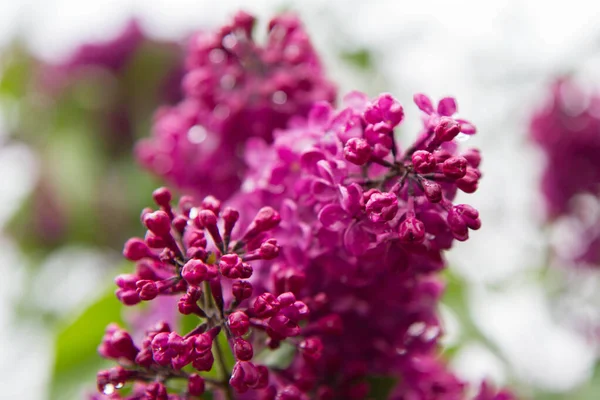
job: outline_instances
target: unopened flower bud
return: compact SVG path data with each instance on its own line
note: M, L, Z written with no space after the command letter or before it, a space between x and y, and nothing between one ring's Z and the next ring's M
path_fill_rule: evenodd
M365 165L369 160L371 156L372 152L371 146L369 145L367 141L361 138L352 138L347 141L344 147L344 157L349 161L357 165Z
M436 167L436 162L435 158L432 153L424 150L417 150L412 155L412 161L415 171L420 174L425 174L434 172Z

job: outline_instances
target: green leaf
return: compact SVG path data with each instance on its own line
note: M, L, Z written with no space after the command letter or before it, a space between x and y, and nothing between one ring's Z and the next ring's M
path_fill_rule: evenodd
M259 353L257 357L257 362L266 366L270 368L281 369L285 369L290 366L290 365L293 360L296 353L296 348L292 345L286 342L282 342L279 348L274 350L266 349Z
M397 378L392 377L388 376L370 376L366 378L370 386L370 390L369 394L367 398L370 400L384 400L388 399L392 391L398 382Z
M360 69L365 70L371 69L373 66L372 56L368 49L358 49L354 51L343 52L340 54L341 58L350 64Z
M55 360L53 368L53 376L51 386L51 399L61 399L77 398L83 388L88 387L92 392L94 388L95 373L108 363L97 354L97 347L101 341L106 326L113 321L122 324L121 315L121 305L111 291L103 296L90 306L72 322L66 324L58 331L55 342Z

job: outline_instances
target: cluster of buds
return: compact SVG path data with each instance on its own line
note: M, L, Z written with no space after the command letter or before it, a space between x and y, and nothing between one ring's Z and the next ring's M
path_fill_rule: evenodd
M236 241L239 212L229 206L221 210L221 203L213 197L206 197L197 208L190 197L182 197L177 208L171 206L172 195L167 188L159 188L152 194L159 210L145 209L140 217L147 230L145 239L133 238L126 242L123 253L126 258L136 262L136 273L117 276L117 297L124 305L132 305L166 295L179 295L178 309L181 314L199 316L198 327L181 337L164 323L147 332L141 346L137 348L128 332L113 325L108 327L99 351L102 356L119 361L120 367L98 373L98 387L101 392L109 395L129 381L153 383L146 388L149 398L160 400L168 379L188 379L187 395L199 395L207 385L231 397L231 387L239 394L252 390L271 393L294 390L293 380L270 378L268 368L252 361L258 350L278 349L282 342L292 337L299 358L315 361L320 357L320 338L306 336L321 330L309 325L302 329L301 322L309 317L309 307L287 288L298 291L302 285L302 277L285 267L274 268L273 280L276 294L264 290L255 297L252 283L253 267L249 264L254 261L270 261L279 255L278 242L267 233L278 226L281 218L270 206L262 208ZM222 353L217 337L222 331L236 362L231 371L223 364ZM217 361L222 380L206 379L198 372L211 371Z
M457 108L455 100L451 98L442 98L435 111L430 99L422 94L414 95L414 102L426 114L423 131L412 146L402 153L395 142L394 129L404 119L403 107L390 94L383 94L367 105L362 115L365 126L363 136L349 139L344 146L344 158L350 162L363 167L367 175L373 174L371 166L376 166L378 177L367 181L363 186L362 198L357 196L355 207L364 209L372 223L398 221L398 240L407 245L420 245L426 241L426 220L432 212L445 215L447 226L455 239L462 241L468 239L468 229L477 230L481 225L478 213L473 207L465 204L453 205L451 201L457 188L466 193L476 192L481 174L478 168L481 158L477 150L471 149L460 155L456 154L456 147L452 142L458 134L475 134L475 127L467 121L453 118Z
M190 39L185 63L186 71L181 84L184 91L184 99L174 106L159 108L155 118L152 137L139 142L136 150L138 158L143 166L177 186L197 195L210 193L225 200L241 186L240 174L245 168L241 153L247 139L255 136L271 142L274 129L285 128L290 118L306 116L315 101L334 101L336 94L335 86L325 77L321 63L299 19L291 14L280 15L269 21L265 44L259 44L253 37L255 17L239 11L231 22L214 31L199 32ZM218 163L220 168L213 168Z

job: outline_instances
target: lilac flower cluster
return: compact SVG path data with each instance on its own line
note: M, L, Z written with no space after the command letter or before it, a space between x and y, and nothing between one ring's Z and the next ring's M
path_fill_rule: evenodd
M441 330L436 308L444 287L433 274L444 267L442 251L449 248L454 240L466 240L470 230L477 230L481 225L477 211L469 205L451 203L458 189L468 193L475 191L480 177L478 151L471 149L460 154L453 140L458 134L474 134L473 124L452 117L456 112L456 102L451 98L442 99L435 110L430 99L421 94L415 96L415 102L424 114L424 127L414 144L404 149L395 140L394 129L404 118L403 107L387 93L371 101L358 92L345 97L346 108L336 111L328 103L317 103L310 112L307 120L291 125L289 129L275 132L275 141L271 146L259 139L253 139L247 148L246 157L249 168L242 192L232 201L248 211L267 204L281 211L283 221L274 233L282 247L282 254L273 267L306 278L298 294L323 299L317 304L308 303L311 310L309 321L334 312L340 317L343 329L339 337L324 338L323 362L313 366L300 362L291 365L289 373L314 378L307 386L324 385L343 398L362 398L368 393L367 374L380 374L406 377L415 375L415 379L403 379L397 390L397 398L427 398L440 387L423 384L418 378L431 379L432 375L415 373L423 368L422 363L435 364L438 373L449 375L434 355ZM463 385L448 377L446 391L462 393Z
M546 164L542 178L542 191L546 201L549 217L555 217L569 213L569 204L577 194L588 193L598 196L600 192L600 130L600 93L586 94L582 87L569 78L561 78L552 84L550 95L544 107L533 115L530 124L530 137L543 151L546 158Z
M240 215L235 209L228 207L221 209L221 203L212 197L206 197L197 208L190 197L181 197L178 209L171 208L171 193L165 187L154 191L153 197L160 210L144 209L141 220L147 229L145 238L132 238L126 242L123 253L126 258L136 262L136 273L117 276L115 281L118 287L115 295L124 304L130 306L162 296L179 296L178 311L185 315L195 314L203 320L195 329L181 337L164 322L147 331L140 348L135 345L129 333L114 325L108 327L99 350L102 356L118 361L121 366L98 373L98 387L104 394L112 394L127 381L145 381L152 382L145 386L145 399L166 399L164 383L171 379L188 379L187 395L201 395L205 386L226 391L231 399L230 386L238 393L244 393L251 389L273 394L287 390L284 383L270 378L267 367L252 362L254 354L267 347L277 347L288 338L298 338L291 342L305 358L315 361L320 358L321 338L308 336L311 329L302 332L299 323L308 317L309 311L305 302L296 299L294 293L285 290L263 291L256 297L250 279L253 274L252 261L271 260L279 255L279 244L267 233L279 225L280 215L270 207L262 207L240 237L236 239L233 233ZM221 348L216 338L220 331L224 334L236 361L232 371L226 371ZM216 360L219 365L221 380L209 380L199 375L186 372L184 368L190 364L195 371L211 371Z
M231 22L214 32L200 32L190 39L185 65L186 72L182 82L185 97L178 104L161 108L156 114L151 138L139 142L136 150L138 158L143 166L177 186L195 194L205 195L209 193L225 199L239 188L244 168L242 153L247 137L258 137L271 141L273 129L284 128L291 117L304 117L313 103L318 100L333 101L336 93L335 87L325 78L321 64L299 20L294 15L280 15L270 21L265 45L261 46L253 38L252 33L256 18L240 11Z
M199 201L184 195L173 209L169 190L162 188L153 193L160 210L145 209L140 217L147 230L145 237L129 239L124 248L125 257L137 263L135 273L117 277L117 296L126 306L177 295L179 313L198 317L197 328L180 334L164 323L150 329L138 346L129 333L111 324L98 350L103 356L117 361L120 366L98 373L98 387L108 398L121 398L117 390L134 381L132 399L188 399L209 391L219 399L304 400L363 399L373 397L372 376L391 378L395 383L387 398L395 400L418 399L460 400L467 397L467 385L450 372L437 352L442 329L437 309L444 287L437 273L445 267L443 252L481 226L478 211L470 205L454 203L457 192L474 193L479 186L481 156L475 148L460 152L454 138L476 133L473 124L457 117L457 101L445 97L436 104L421 93L413 97L422 114L424 126L411 146L400 145L396 129L404 118L404 108L389 93L371 100L357 91L345 97L343 107L337 110L327 101L333 92L330 84L321 77L318 60L297 20L287 15L272 20L266 47L260 49L251 40L252 17L242 13L216 34L201 34L192 40L188 58L189 71L183 81L186 99L173 108L163 109L156 116L154 137L137 148L144 163L178 185L202 193L209 188L232 196L224 206L211 195ZM513 396L483 383L477 400L510 400ZM263 362L270 356L283 354L286 362ZM226 354L232 354L236 364L228 368Z
M544 106L532 116L530 128L530 137L542 150L546 160L542 175L542 191L547 207L548 221L554 223L559 219L568 223L558 225L563 231L568 230L571 237L577 238L568 242L573 244L569 250L556 249L556 253L567 262L576 265L600 266L600 231L597 227L600 216L596 210L600 207L600 133L600 92L587 92L572 79L564 77L552 83L549 97Z

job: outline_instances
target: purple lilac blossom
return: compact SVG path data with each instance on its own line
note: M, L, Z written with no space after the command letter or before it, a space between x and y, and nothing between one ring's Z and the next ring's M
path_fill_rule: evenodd
M588 193L600 196L600 124L600 93L596 92L588 94L570 78L561 78L552 84L550 94L544 106L533 115L530 126L530 137L541 149L545 157L545 164L542 177L542 190L546 203L549 219L570 213L570 203L577 194Z
M469 229L478 229L480 225L477 211L469 205L454 205L452 201L458 189L470 193L478 189L480 154L472 149L460 154L452 139L461 132L471 134L476 132L472 124L451 117L457 111L454 99L443 99L435 113L427 96L415 95L415 101L425 114L423 130L414 144L404 149L395 141L394 130L405 115L399 103L386 93L370 102L362 93L352 93L345 98L345 107L335 111L327 102L316 103L305 121L296 120L288 129L276 131L271 145L258 138L249 140L245 158L249 169L241 191L231 202L247 214L266 204L280 210L283 220L274 233L281 247L281 256L265 269L274 277L268 285L264 283L269 274L256 267L256 274L268 290L291 290L305 300L311 311L306 331L311 333L328 332L323 338L323 358L319 364L297 358L287 372L300 390L333 393L331 398L364 398L368 391L367 374L401 376L392 398L405 399L435 398L461 399L465 385L448 372L436 356L438 340L443 331L436 311L444 287L434 274L445 267L442 251L450 248L454 240L467 240Z
M262 46L253 39L254 17L240 11L231 22L217 30L196 33L189 41L183 81L184 99L176 105L163 107L156 113L151 137L139 142L136 149L138 159L145 168L164 178L170 183L193 194L203 196L209 193L224 199L239 188L244 169L243 154L246 140L251 137L259 137L270 143L274 129L284 128L292 117L304 117L314 102L319 100L334 101L336 92L334 85L325 78L322 65L305 31L297 17L287 13L276 17L269 22L266 42Z

